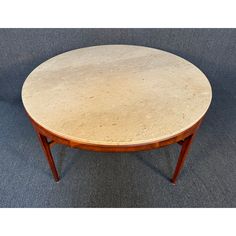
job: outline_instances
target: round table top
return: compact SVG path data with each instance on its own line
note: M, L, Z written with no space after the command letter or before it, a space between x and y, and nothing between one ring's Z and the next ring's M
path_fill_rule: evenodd
M22 98L25 109L33 120L47 130L69 140L88 144L115 145L141 145L147 143L163 141L177 135L191 127L203 117L210 105L212 94L209 82L204 74L194 65L182 58L170 53L160 50L141 46L121 45L104 45L78 49L61 54L50 59L38 66L27 78L22 89Z

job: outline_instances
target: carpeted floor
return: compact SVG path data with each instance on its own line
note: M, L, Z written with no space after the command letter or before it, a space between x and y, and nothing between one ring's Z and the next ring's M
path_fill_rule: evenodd
M51 32L46 34L31 31L0 31L1 38L8 37L10 41L0 41L0 52L9 62L4 67L2 62L0 66L0 78L5 79L4 87L2 79L0 98L0 207L236 207L236 100L235 55L236 47L230 40L236 31L203 31L202 35L199 31L178 30L164 30L149 31L150 40L150 47L154 41L158 45L158 39L153 39L150 35L160 35L159 39L163 49L168 48L165 39L176 38L180 40L184 32L189 47L180 43L171 45L168 51L174 51L181 47L182 53L178 53L198 65L207 75L212 85L213 91L213 99L212 104L193 144L182 173L175 187L169 181L175 166L180 148L177 144L157 150L133 153L97 153L68 148L61 145L54 145L53 150L57 167L62 178L58 184L54 182L47 163L33 129L23 109L20 96L20 89L26 76L39 62L36 51L46 53L48 49L43 49L51 36ZM137 41L144 33L140 31L131 30L126 34L130 43L142 44ZM29 44L32 33L36 43L40 43L41 48ZM222 49L222 55L217 57L217 63L211 53ZM229 40L227 44L221 42L223 34ZM198 56L197 43L202 42L201 51ZM42 61L51 56L45 54L40 57ZM97 43L106 42L101 35ZM54 30L54 34L59 37L61 31ZM54 50L57 46L53 40L53 46L47 46ZM224 69L220 69L220 62L225 63ZM125 32L121 30L120 37L124 37ZM92 30L89 30L89 37L93 37ZM13 45L14 49L8 48L9 44ZM13 64L14 58L16 54L17 61ZM15 41L20 38L23 43ZM109 35L114 35L108 30ZM82 35L79 31L75 34ZM193 41L198 36L197 42ZM214 37L217 42L212 42ZM192 47L195 51L191 54ZM63 35L69 35L64 31ZM60 41L64 41L62 35ZM76 44L75 39L72 43Z

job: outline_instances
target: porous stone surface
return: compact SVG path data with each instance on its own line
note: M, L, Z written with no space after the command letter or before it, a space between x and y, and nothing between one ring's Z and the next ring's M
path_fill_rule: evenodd
M113 145L125 145L142 144L160 141L170 138L189 128L202 118L210 105L212 94L209 82L204 74L195 66L182 58L170 53L161 50L139 46L125 45L105 45L79 49L67 52L54 57L39 65L27 78L22 89L22 98L25 109L32 119L46 129L60 136L73 141L92 144Z

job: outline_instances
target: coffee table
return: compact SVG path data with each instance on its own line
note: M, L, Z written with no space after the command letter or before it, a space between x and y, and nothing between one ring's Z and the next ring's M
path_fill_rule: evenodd
M160 50L141 46L125 45L103 45L77 49L56 56L39 65L27 78L22 89L22 99L26 111L38 136L55 180L59 182L59 176L51 152L51 146L56 143L63 144L71 147L102 152L130 152L154 149L177 143L182 146L175 170L171 179L172 183L175 183L186 158L189 149L195 135L210 104L212 96L211 86L205 75L195 66L186 60L173 54Z

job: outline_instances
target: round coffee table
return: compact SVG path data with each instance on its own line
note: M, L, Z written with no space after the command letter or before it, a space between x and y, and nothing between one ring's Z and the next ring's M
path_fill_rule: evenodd
M126 152L146 150L158 148L175 143L182 145L176 168L171 180L175 184L190 146L198 128L210 104L212 95L210 84L205 75L194 65L182 58L170 53L157 49L139 46L125 45L103 45L73 50L54 57L39 65L27 78L22 89L22 100L27 113L37 133L55 179L59 182L59 177L50 149L51 145L55 143L63 144L72 147L103 152Z

